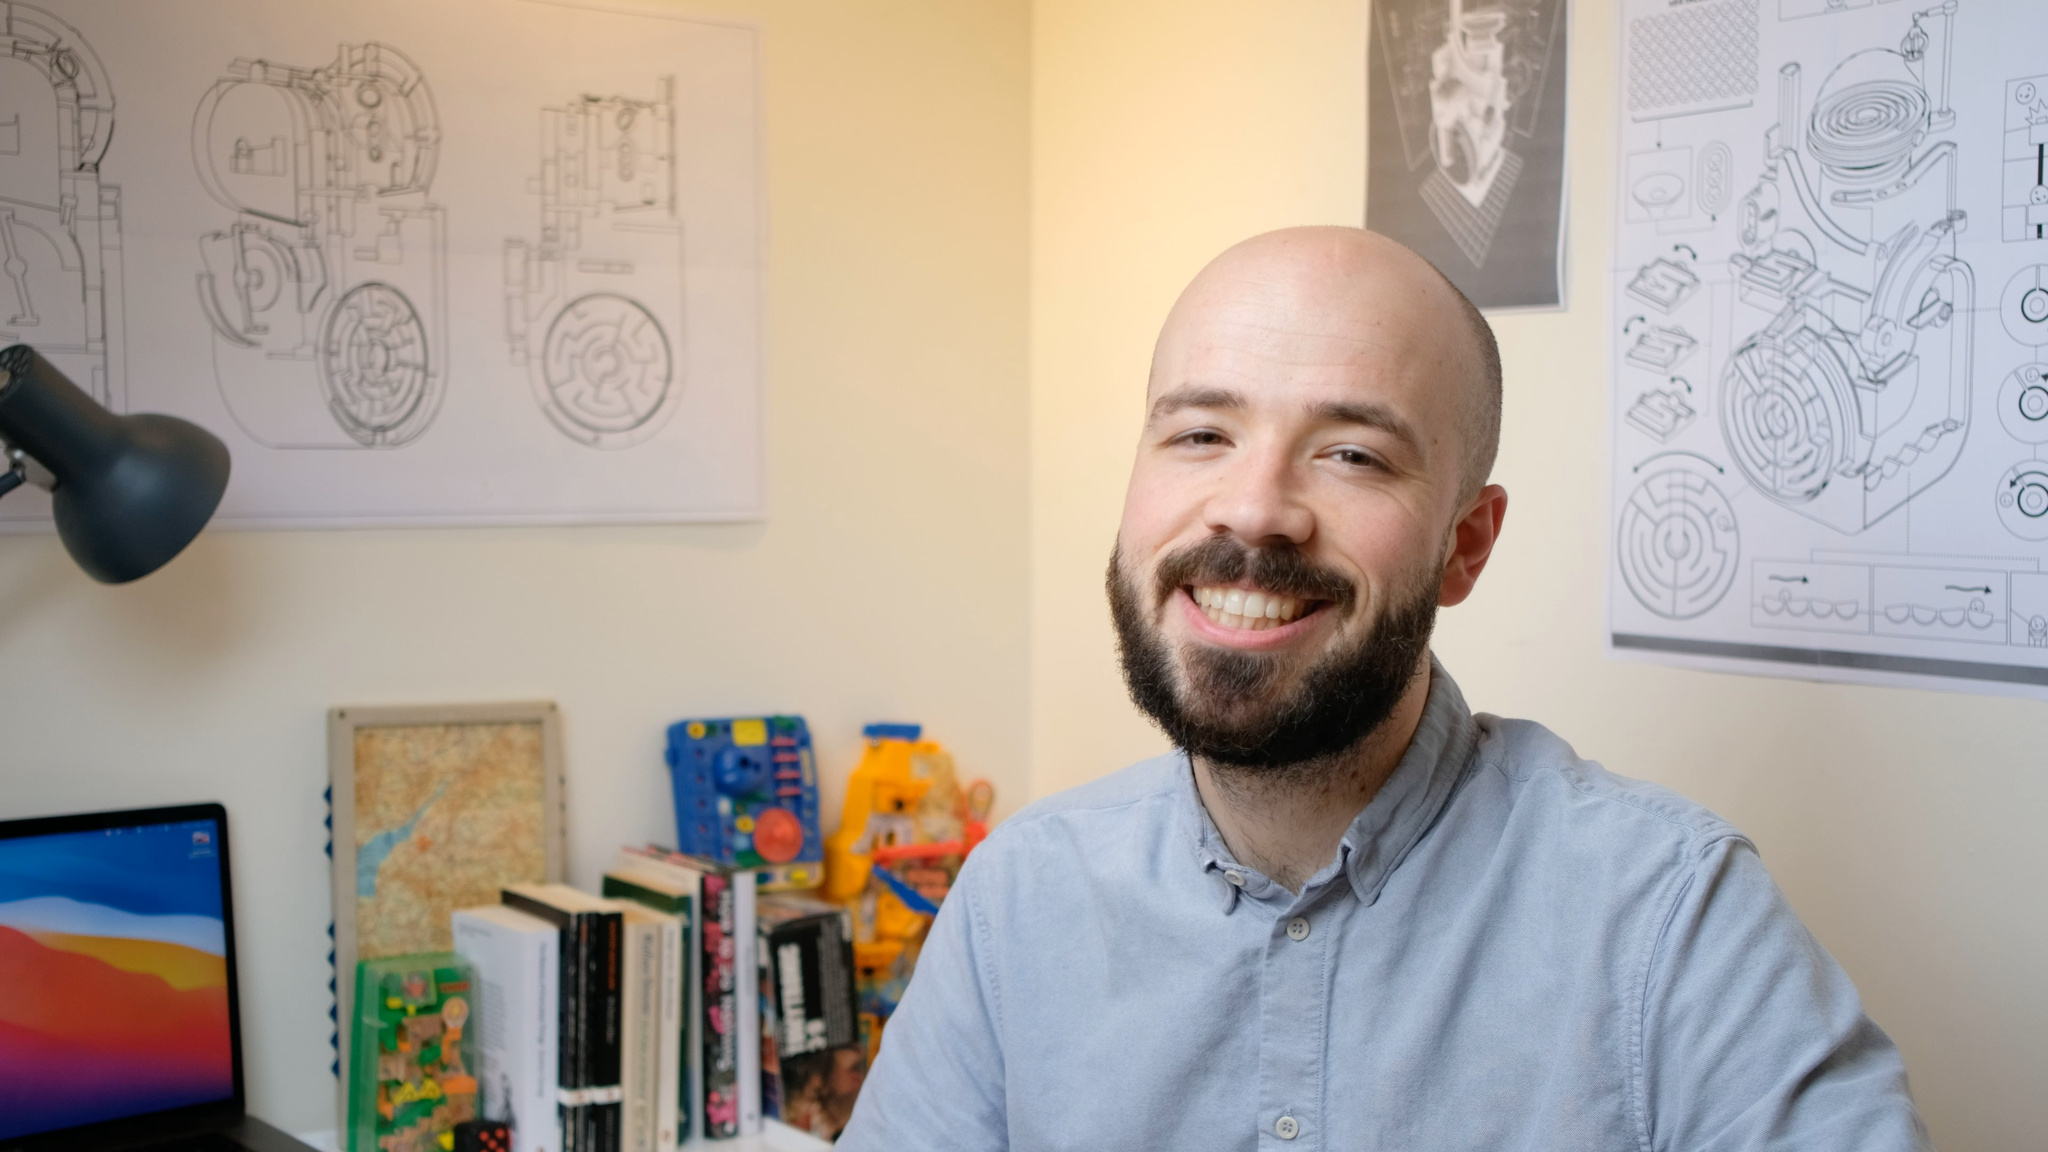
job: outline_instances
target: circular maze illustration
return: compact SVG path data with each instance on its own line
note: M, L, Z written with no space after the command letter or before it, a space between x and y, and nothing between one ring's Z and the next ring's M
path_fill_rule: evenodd
M1843 451L1843 431L1848 425L1853 388L1838 360L1811 329L1802 328L1782 337L1760 334L1740 347L1727 364L1721 392L1722 425L1737 464L1756 487L1780 502L1794 504L1811 500L1826 487Z
M2009 281L2001 297L2001 318L2008 333L2019 343L2032 347L2048 346L2048 266L2034 265L2023 269Z
M2048 463L2028 459L2010 468L1997 481L1995 501L2000 521L2006 529L2024 540L2048 540Z
M1676 466L1650 475L1632 491L1622 509L1617 536L1617 557L1623 580L1636 599L1652 612L1669 619L1689 619L1709 611L1725 596L1736 576L1739 545L1736 520L1728 501L1707 477Z
M2048 364L2028 363L2020 366L2007 375L2000 388L1998 400L1998 412L2006 431L2023 442L2035 444L2048 443Z
M329 408L344 431L365 446L390 447L406 444L426 429L439 403L439 381L431 370L425 328L418 313L403 293L382 282L367 282L350 289L337 303L325 321L320 347L321 378Z
M543 410L561 432L583 443L600 448L623 448L652 436L666 419L674 383L674 362L668 337L655 317L637 301L612 293L593 293L573 301L559 312L547 331L536 388Z

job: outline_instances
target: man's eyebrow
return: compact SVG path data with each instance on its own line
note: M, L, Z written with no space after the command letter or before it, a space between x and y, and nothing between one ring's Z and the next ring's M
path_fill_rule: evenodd
M1410 423L1390 408L1380 404L1332 401L1308 405L1308 416L1320 423L1354 424L1383 431L1401 441L1412 450L1421 451L1421 440Z
M1218 387L1182 387L1166 393L1153 403L1147 421L1155 421L1183 410L1193 408L1223 410L1240 410L1247 406L1243 394L1230 389Z

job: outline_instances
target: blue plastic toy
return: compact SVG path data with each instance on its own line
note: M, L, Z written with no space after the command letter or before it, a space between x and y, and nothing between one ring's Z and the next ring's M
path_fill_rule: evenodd
M768 888L810 888L822 880L823 841L820 829L817 772L807 725L800 716L684 720L668 727L665 758L670 769L677 822L678 850L733 868L759 870L758 884Z

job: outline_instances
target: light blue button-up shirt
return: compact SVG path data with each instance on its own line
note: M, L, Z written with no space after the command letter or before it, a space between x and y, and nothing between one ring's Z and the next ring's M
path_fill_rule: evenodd
M1311 1150L1901 1150L1927 1147L1896 1048L1864 1014L1851 982L1794 916L1746 840L1723 820L1661 788L1611 775L1537 724L1472 714L1439 666L1417 734L1393 775L1347 831L1335 860L1294 893L1232 858L1200 801L1185 756L1162 757L1037 803L1000 825L971 859L942 907L841 1146L851 1152L1011 1149Z

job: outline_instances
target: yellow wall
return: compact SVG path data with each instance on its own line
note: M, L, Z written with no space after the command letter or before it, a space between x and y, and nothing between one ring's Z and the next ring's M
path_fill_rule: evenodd
M1028 5L1024 0L726 0L681 9L757 21L763 29L769 227L766 398L770 516L755 526L208 534L166 570L129 587L90 584L49 537L0 538L0 817L219 798L231 811L252 1111L296 1131L333 1126L327 1019L324 712L333 704L555 698L566 717L572 879L591 885L620 841L672 837L661 726L683 715L798 708L809 714L828 776L842 778L857 754L859 725L877 719L923 720L1013 806L1026 796Z
M1617 771L1662 782L1713 807L1749 832L1799 912L1861 986L1873 1016L1899 1040L1937 1145L1947 1150L2037 1147L2048 1128L2047 904L2040 888L2048 872L2048 708L2040 703L1705 674L1610 661L1602 657L1607 335L1615 47L1613 0L1577 0L1572 42L1570 311L1499 318L1509 388L1499 477L1513 495L1503 544L1472 602L1445 615L1437 648L1478 709L1539 719ZM1364 0L1304 0L1260 5L1218 0L1040 0L1033 9L1032 778L1038 795L1099 775L1162 745L1123 699L1100 585L1139 419L1149 343L1175 292L1210 255L1245 235L1284 224L1360 221L1363 191Z

